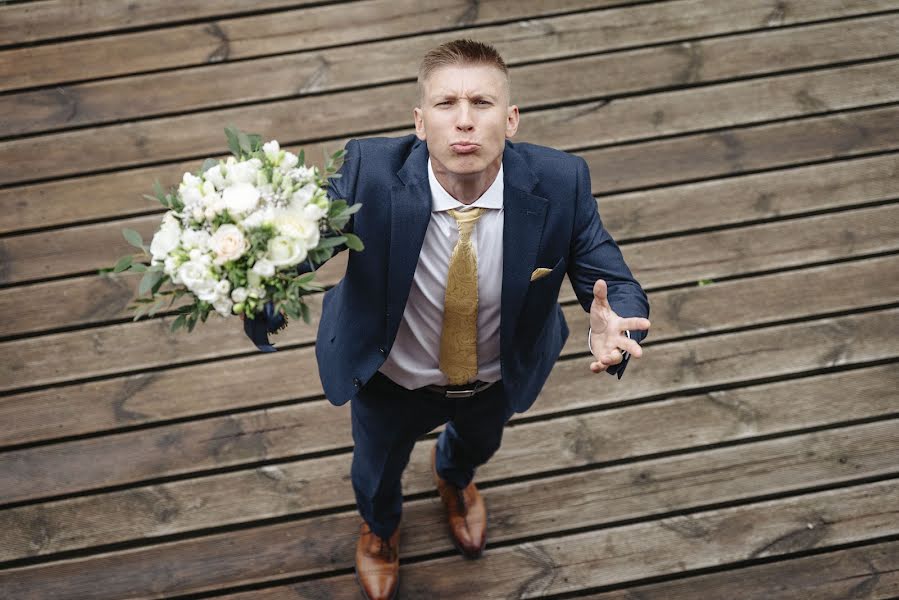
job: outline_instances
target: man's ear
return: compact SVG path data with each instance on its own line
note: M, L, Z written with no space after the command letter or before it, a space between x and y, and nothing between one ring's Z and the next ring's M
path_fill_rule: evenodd
M517 105L511 105L508 110L506 126L506 137L511 138L516 134L519 126L520 119L519 110Z
M423 112L420 107L415 107L413 110L413 117L417 136L420 140L425 141L426 139L426 135L423 120Z

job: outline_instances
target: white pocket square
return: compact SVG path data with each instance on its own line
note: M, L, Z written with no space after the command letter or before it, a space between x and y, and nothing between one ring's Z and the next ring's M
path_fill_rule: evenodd
M533 272L530 278L531 282L546 276L553 270L549 268L536 268Z

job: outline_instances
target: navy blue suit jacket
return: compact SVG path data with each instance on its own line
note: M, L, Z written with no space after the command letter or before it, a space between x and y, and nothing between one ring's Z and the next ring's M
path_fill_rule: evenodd
M561 351L569 332L557 297L566 272L585 311L589 311L593 298L593 284L600 278L607 282L610 306L619 316L650 316L647 296L625 263L616 243L603 227L593 198L587 164L582 158L558 150L527 143L506 141L503 155L504 189L503 267L501 301L501 371L507 402L517 412L524 412L533 404ZM427 171L428 145L412 135L396 138L372 138L348 141L340 178L330 179L329 196L364 205L347 227L364 241L365 250L350 253L345 277L325 294L315 350L325 395L335 406L347 403L383 364L396 338L431 214L431 198ZM529 277L538 266L553 269L549 274L532 282ZM621 378L626 361L607 370ZM631 331L632 338L641 341L647 332Z

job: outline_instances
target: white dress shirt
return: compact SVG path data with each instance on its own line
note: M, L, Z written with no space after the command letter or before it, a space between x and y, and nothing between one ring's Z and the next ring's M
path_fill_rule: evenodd
M432 211L407 301L394 345L379 371L404 388L415 389L428 385L448 385L448 378L439 368L440 341L442 332L446 282L451 254L459 236L457 223L448 210L453 209L462 211L477 207L487 209L476 223L471 236L472 245L477 256L478 284L477 354L478 358L478 373L472 380L497 381L501 378L500 361L500 309L503 257L503 171L502 164L493 183L474 203L466 206L451 196L437 180L429 157L428 172Z

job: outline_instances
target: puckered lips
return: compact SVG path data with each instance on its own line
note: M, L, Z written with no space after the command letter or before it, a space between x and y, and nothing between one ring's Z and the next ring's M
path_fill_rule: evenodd
M460 155L469 154L476 152L480 147L480 145L472 141L466 140L460 140L462 141L452 142L451 147L455 153Z

